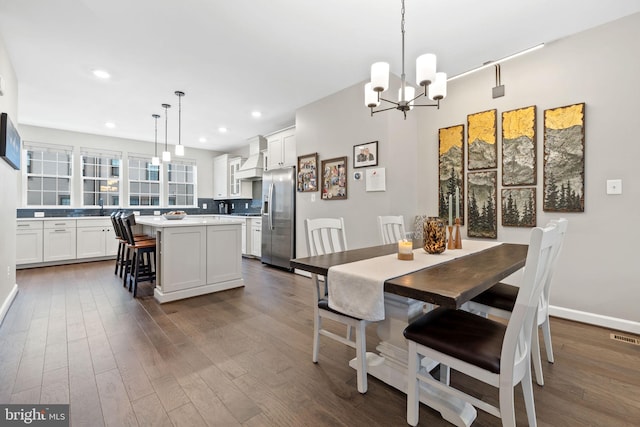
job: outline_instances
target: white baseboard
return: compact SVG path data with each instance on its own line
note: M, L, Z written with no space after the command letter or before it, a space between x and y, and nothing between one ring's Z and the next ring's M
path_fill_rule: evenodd
M18 285L16 284L15 283L12 289L3 303L0 309L0 325L1 325L14 299L18 292Z
M580 322L631 333L640 334L640 323L623 319L615 318L566 308L554 306L549 306L549 315L557 317Z

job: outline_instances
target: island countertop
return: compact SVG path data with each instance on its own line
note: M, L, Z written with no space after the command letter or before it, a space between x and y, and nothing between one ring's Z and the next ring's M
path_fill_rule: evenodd
M136 216L136 223L138 224L161 228L168 227L182 227L205 226L227 225L232 224L241 224L242 220L236 220L232 218L222 218L213 216L209 217L192 217L188 216L179 220L170 220L166 219L161 216Z

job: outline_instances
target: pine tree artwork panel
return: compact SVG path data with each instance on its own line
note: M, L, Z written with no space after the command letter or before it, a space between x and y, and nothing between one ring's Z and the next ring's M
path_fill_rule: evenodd
M536 105L523 108L502 112L502 186L510 186L537 185L537 153L536 130Z
M497 171L484 171L482 172L468 172L467 176L468 200L468 224L467 233L468 237L488 238L497 239L497 210L496 206L497 202Z
M459 187L460 194L459 201L460 225L464 225L464 148L464 124L439 129L439 217L446 223L448 222L449 204L449 194L452 194L452 201L455 202L456 187ZM454 216L456 211L455 204L452 209Z
M536 188L514 188L502 189L502 208L501 217L503 226L522 227L535 227L537 222L536 211Z
M580 103L544 111L544 163L543 172L544 180L543 203L543 210L547 212L584 212L585 142L585 103Z

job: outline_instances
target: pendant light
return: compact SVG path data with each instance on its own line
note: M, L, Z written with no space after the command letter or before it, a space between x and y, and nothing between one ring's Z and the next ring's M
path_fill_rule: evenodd
M175 147L175 155L178 156L184 156L184 147L181 143L181 99L185 94L184 92L180 91L175 91L175 95L179 96L178 97L179 107L179 111L178 134L178 143Z
M169 104L162 104L162 106L165 110L165 151L163 151L162 156L162 161L165 162L170 162L171 160L171 154L168 150L168 123L167 110L172 106Z
M152 158L152 165L157 166L161 165L160 164L160 158L158 157L157 150L157 122L159 117L160 119L160 115L156 114L152 114L153 119L154 117L155 123L155 127L154 148L154 155Z

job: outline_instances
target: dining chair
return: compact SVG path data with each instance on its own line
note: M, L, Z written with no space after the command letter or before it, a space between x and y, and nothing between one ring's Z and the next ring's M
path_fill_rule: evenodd
M482 410L502 419L503 426L515 426L514 388L519 382L522 387L529 426L536 426L535 408L531 372L531 342L538 301L551 268L555 249L560 242L558 228L554 223L544 228L532 228L524 272L523 281L511 316L507 324L473 314L467 311L440 307L421 316L404 330L404 335L409 344L407 411L407 422L414 427L418 423L420 382L425 382L437 389L455 396ZM451 369L498 388L498 407L450 386L449 379ZM421 366L421 359L425 357L440 363L440 380L433 379Z
M507 319L511 316L520 287L500 282L474 298L466 305L466 309L474 313L478 313L484 316L492 315ZM555 267L561 251L568 226L568 219L562 218L549 222L557 225L560 236L560 241L553 255L552 267L548 275L538 303L538 309L536 322L538 328L542 329L548 363L554 363L549 316L549 299L551 284ZM532 339L532 356L537 385L544 386L544 381L542 366L539 336L537 330Z
M129 285L129 290L132 292L134 299L137 295L137 288L140 281L155 281L155 268L156 238L149 238L141 240L136 239L133 229L133 225L135 225L135 215L132 213L122 217L122 221L124 225L123 231L126 237L127 243L127 248L131 251L131 261L127 266L125 273L125 281L129 273L128 281Z
M312 280L315 286L314 297L314 332L312 361L318 364L320 334L356 349L357 373L357 388L360 393L366 393L367 389L366 330L367 321L349 316L331 308L328 303L328 279L324 277L322 283L318 274L312 274ZM307 237L307 249L310 256L323 255L347 250L346 234L343 218L318 218L305 220L305 229ZM323 319L329 319L347 326L346 336L342 336L323 328ZM355 342L352 338L352 328L355 329Z
M378 216L377 218L381 240L381 244L386 244L395 243L406 238L406 234L403 216Z

